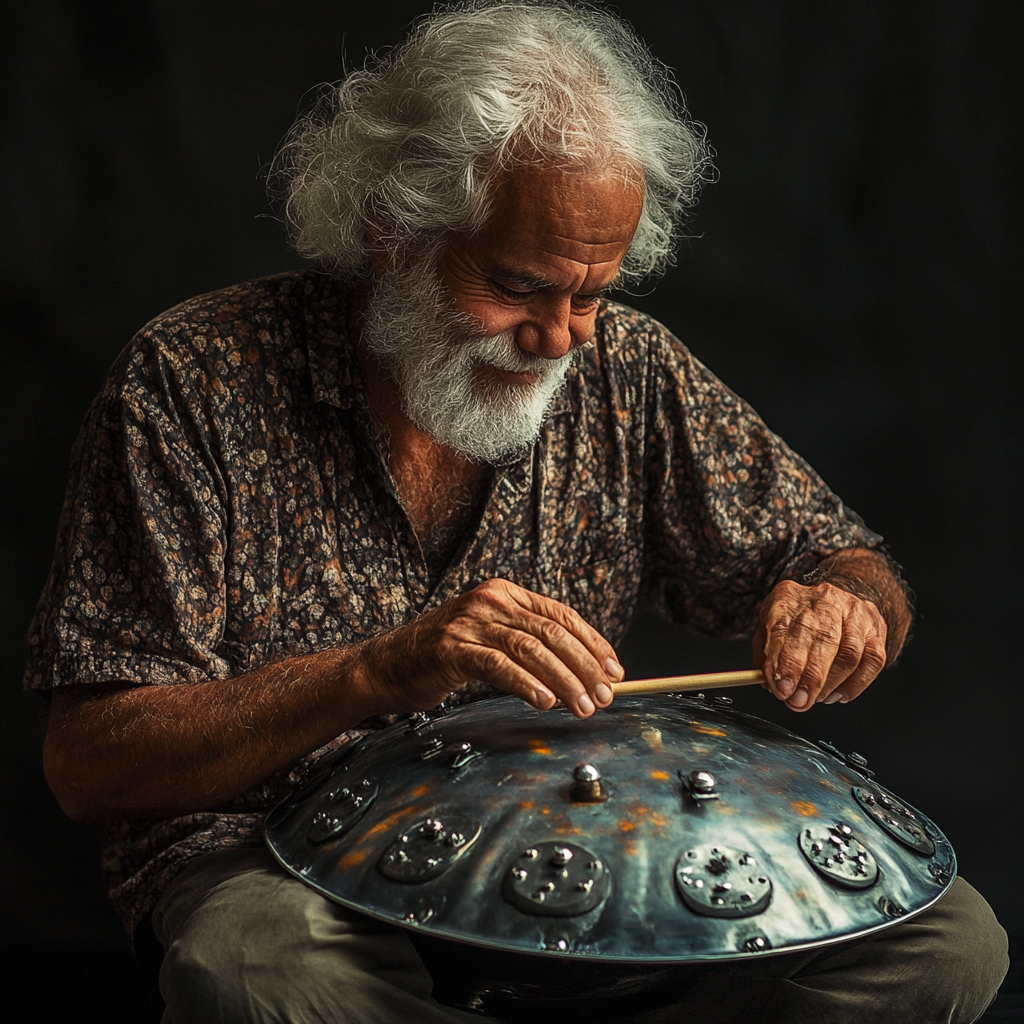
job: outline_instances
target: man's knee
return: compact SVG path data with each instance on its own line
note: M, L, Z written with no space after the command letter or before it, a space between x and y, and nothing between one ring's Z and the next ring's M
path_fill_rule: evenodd
M942 1020L957 1024L969 1024L977 1019L991 1002L1008 968L1007 937L985 900L966 882L958 878L947 894L932 907L903 924L893 926L860 947L852 973L845 976L855 998L849 1005L861 1004L861 1012L851 1019L887 1021L895 1020L920 1021ZM819 977L808 978L805 983L815 987ZM841 971L835 975L837 982L845 975Z
M429 997L431 980L405 934L338 907L278 869L267 854L251 850L233 857L212 855L168 891L154 915L154 929L165 950L160 987L167 1005L166 1024L232 1024L240 1022L370 1021L380 1019L403 1019L386 1008L392 1004L415 1008Z
M959 1015L950 1019L974 1021L992 1001L1009 968L1007 935L998 922L990 906L970 884L958 877L944 898L917 919L917 926L922 932L921 940L935 965L923 983L949 988L951 1001L955 1000Z

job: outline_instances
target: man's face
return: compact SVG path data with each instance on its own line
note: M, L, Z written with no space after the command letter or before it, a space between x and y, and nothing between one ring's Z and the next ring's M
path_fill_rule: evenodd
M548 168L530 168L506 177L496 188L492 215L478 233L449 237L438 260L437 252L423 253L403 267L387 266L377 279L367 307L362 337L369 351L384 363L395 378L406 416L435 440L474 460L498 463L517 456L535 443L553 398L563 384L574 350L592 337L599 296L615 278L633 236L642 206L642 190L619 177Z
M624 181L621 173L586 172L577 168L523 167L501 180L493 194L492 213L478 233L451 236L440 259L440 276L458 310L477 321L486 337L510 332L519 352L549 360L561 360L572 348L585 344L592 337L599 298L615 279L639 221L643 200L642 188L634 181ZM533 373L512 373L481 366L480 383L529 388Z

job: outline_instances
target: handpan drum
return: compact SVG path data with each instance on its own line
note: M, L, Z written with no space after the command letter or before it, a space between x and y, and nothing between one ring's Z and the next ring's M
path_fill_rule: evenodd
M874 781L863 757L802 739L789 731L732 709L728 697L620 696L611 706L582 721L561 708L541 713L510 696L484 700L447 712L413 715L316 765L307 784L269 815L266 840L280 863L305 883L343 905L426 936L496 951L598 966L615 976L615 965L663 966L726 961L808 949L870 934L927 909L949 888L956 871L952 846L930 820Z

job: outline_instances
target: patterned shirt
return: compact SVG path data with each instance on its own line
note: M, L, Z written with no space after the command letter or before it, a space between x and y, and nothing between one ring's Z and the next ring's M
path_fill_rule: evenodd
M122 353L86 418L75 448L54 562L31 628L26 685L38 691L85 684L162 685L205 683L246 673L271 661L353 643L400 626L487 578L501 577L574 607L614 645L620 641L640 603L706 635L739 636L754 630L759 604L778 580L811 571L828 551L881 544L805 464L661 325L622 305L602 303L593 341L583 350L530 453L493 473L488 495L445 572L432 578L402 505L383 448L372 426L360 365L347 334L347 294L344 286L313 270L259 280L187 301L149 324ZM386 723L374 718L216 809L159 821L128 820L106 828L104 868L113 903L130 930L151 910L165 886L192 857L223 847L261 844L264 813L294 788L316 757Z

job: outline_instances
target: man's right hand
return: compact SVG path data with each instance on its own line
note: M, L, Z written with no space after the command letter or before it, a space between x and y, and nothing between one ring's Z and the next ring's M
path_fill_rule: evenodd
M501 579L492 579L403 627L365 644L363 655L370 685L379 688L379 699L390 711L426 710L472 679L479 679L515 695L538 709L547 710L559 700L581 719L610 704L613 696L609 683L625 676L611 645L575 611L561 603Z
M362 644L290 658L232 678L174 685L68 686L53 692L44 753L45 774L64 811L78 822L171 817L217 807L374 714L430 709L470 679L482 679L544 710L560 700L581 718L612 701L608 682L623 677L611 646L572 609L503 580L491 580L407 625Z

